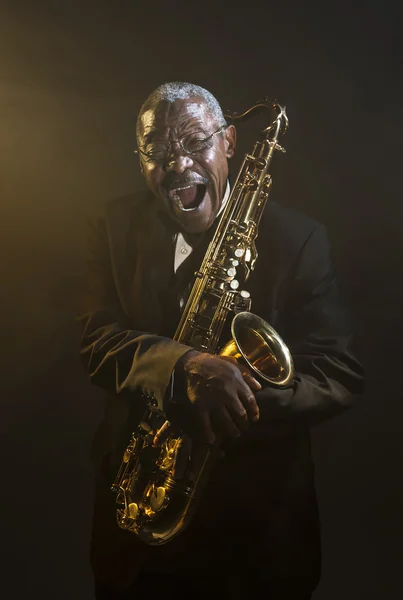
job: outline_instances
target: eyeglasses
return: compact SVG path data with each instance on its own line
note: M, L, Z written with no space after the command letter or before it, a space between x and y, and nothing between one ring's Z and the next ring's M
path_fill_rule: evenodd
M146 162L162 163L166 161L171 151L171 144L178 143L183 152L188 155L197 155L212 147L214 136L222 131L228 125L223 125L207 137L200 137L200 134L188 134L177 140L174 140L165 144L156 142L147 144L144 150L140 148L133 151L137 154L140 154Z

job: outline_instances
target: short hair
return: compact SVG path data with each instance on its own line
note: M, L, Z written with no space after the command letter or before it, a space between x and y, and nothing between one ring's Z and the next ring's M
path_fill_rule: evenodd
M194 97L199 97L204 100L210 112L221 125L226 125L224 114L218 101L211 92L200 86L186 82L166 82L158 87L150 94L141 107L137 118L136 129L137 142L140 136L141 120L142 115L148 110L155 108L161 101L172 103L178 99L186 99Z

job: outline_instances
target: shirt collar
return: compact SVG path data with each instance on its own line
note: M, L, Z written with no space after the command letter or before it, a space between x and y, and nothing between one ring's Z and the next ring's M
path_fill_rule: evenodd
M229 197L230 193L230 184L228 178L227 181L225 193L222 201L221 206L216 218L221 214L224 209Z

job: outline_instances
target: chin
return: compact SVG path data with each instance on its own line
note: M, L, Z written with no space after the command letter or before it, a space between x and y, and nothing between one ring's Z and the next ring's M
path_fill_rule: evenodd
M214 219L207 221L202 220L198 220L193 222L179 222L183 230L189 233L202 233L208 230L213 225Z

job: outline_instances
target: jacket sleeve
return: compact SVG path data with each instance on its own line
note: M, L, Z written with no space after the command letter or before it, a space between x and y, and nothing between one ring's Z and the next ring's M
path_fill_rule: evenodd
M77 316L77 321L81 332L80 355L92 383L106 390L118 393L129 392L144 394L150 405L163 409L163 401L171 380L172 371L177 361L190 348L170 339L133 329L122 309L113 272L106 221L102 213L88 220L88 258L84 284Z
M264 387L257 395L261 416L257 429L265 428L289 431L314 425L334 416L348 408L363 389L363 371L352 350L352 329L349 314L342 302L331 261L329 245L325 227L319 223L313 230L302 248L293 270L287 277L284 307L284 337L293 357L295 369L294 385L286 389Z

